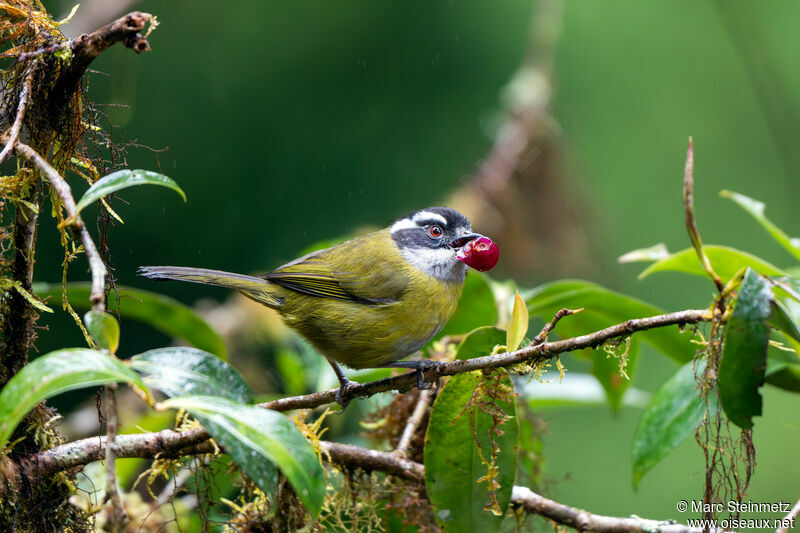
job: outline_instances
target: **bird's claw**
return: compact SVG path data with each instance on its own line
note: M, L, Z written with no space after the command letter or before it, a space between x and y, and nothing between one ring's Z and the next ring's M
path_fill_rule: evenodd
M440 381L440 377L438 374L438 369L442 363L438 361L428 360L423 360L418 362L419 363L416 368L417 388L420 390L429 390L435 386L438 389ZM424 371L433 369L437 370L436 382L427 385L424 381Z
M339 381L341 384L335 395L335 401L340 405L341 409L334 414L342 414L351 402L352 398L346 398L350 391L359 384L351 380L345 378Z

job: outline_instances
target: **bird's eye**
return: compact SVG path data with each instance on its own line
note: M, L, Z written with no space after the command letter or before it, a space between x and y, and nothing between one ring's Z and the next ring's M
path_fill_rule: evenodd
M441 227L437 225L431 225L429 229L429 235L434 238L439 238L443 233L443 231Z

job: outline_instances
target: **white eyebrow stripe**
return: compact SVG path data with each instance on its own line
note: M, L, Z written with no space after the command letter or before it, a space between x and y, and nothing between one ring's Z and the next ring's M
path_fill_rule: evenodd
M395 222L390 229L390 233L394 233L401 230L406 229L417 228L418 226L412 219L408 218L404 218Z
M417 223L423 220L432 220L437 221L443 225L447 226L447 220L442 216L436 213L425 211L420 211L413 216L413 221Z

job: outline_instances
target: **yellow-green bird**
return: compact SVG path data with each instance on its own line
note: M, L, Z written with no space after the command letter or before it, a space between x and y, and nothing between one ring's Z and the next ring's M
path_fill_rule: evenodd
M432 207L417 211L398 219L389 227L298 258L262 276L252 276L191 267L161 266L140 267L139 273L149 278L178 280L231 288L279 312L286 324L306 338L330 363L341 384L337 397L339 404L350 383L337 363L354 368L403 367L416 369L419 387L423 384L423 371L433 365L432 361L398 361L423 347L452 317L461 294L468 265L481 270L492 268L500 255L497 246L487 238L473 232L467 218L453 209L442 207Z

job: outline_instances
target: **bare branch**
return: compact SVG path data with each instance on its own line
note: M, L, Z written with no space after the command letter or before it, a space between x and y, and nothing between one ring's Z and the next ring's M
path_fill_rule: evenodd
M544 326L540 332L540 333L535 336L531 343L532 347L541 344L546 341L548 334L554 329L557 324L563 317L581 312L583 308L572 310L565 308L563 308L557 312L553 319Z
M583 510L567 506L544 497L535 493L526 487L514 486L512 492L512 504L521 507L530 513L542 516L559 524L573 528L579 531L591 531L601 533L648 533L652 532L669 533L699 533L705 531L701 528L691 527L669 521L658 521L640 518L613 517L593 514ZM720 531L713 528L711 531Z
M52 91L52 97L49 102L51 108L60 109L75 91L83 75L94 59L110 46L119 42L139 53L151 50L146 35L140 34L149 22L153 28L154 17L148 13L136 11L127 14L107 25L89 34L84 34L67 42L73 54L69 65L58 79ZM41 52L37 50L31 53L33 57ZM19 60L25 60L28 56L21 55Z
M396 448L394 452L404 455L406 455L416 432L419 427L431 401L432 394L430 389L421 390L413 412L406 425Z
M77 210L76 204L71 192L71 188L64 178L39 154L30 146L17 142L15 146L15 151L40 169L60 198L68 215L71 226L77 229L89 263L92 275L91 294L90 299L94 310L104 311L106 267L88 231Z
M111 505L113 510L112 519L115 529L121 529L128 520L128 515L123 505L117 488L116 475L116 456L114 451L118 425L118 414L116 397L117 383L105 386L106 410L106 441L113 444L106 447L105 451L106 473L106 482L105 489L106 499L111 501Z
M30 95L32 81L37 65L35 64L30 67L24 80L22 89L19 96L19 102L15 120L9 131L5 146L0 154L0 164L4 161L13 148L19 137Z
M789 527L789 523L793 529L797 518L800 516L800 501L799 499L784 519L784 526L776 530L776 533L788 533Z
M709 259L703 249L702 242L696 222L695 218L693 197L694 191L693 162L693 144L691 136L688 145L684 173L683 188L683 192L685 219L685 224L692 244L705 271L715 284L719 292L722 293L724 289L724 285L718 274L714 271Z

